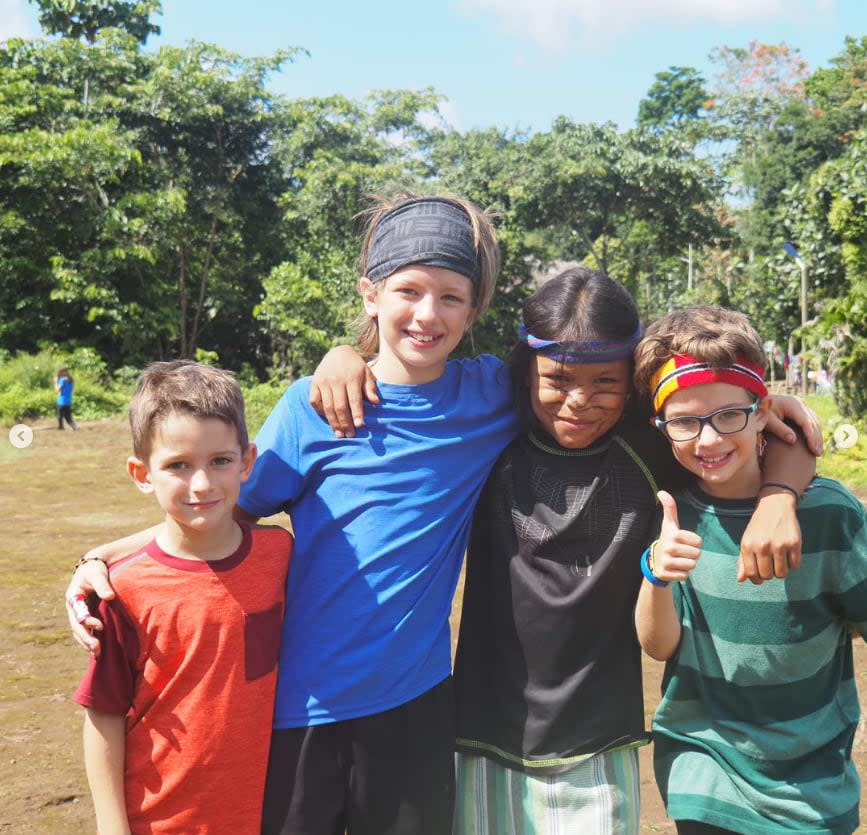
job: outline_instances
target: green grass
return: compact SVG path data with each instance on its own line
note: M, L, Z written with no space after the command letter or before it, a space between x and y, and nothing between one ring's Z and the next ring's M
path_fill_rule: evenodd
M806 398L806 402L817 414L821 422L826 453L817 461L817 469L820 475L837 480L862 499L867 499L867 421L841 418L832 397L812 395ZM855 445L848 449L838 449L834 441L834 432L843 423L853 424L858 432L858 439Z

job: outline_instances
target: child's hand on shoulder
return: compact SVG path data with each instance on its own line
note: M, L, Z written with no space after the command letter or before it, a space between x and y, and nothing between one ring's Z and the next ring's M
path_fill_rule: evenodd
M676 502L670 494L660 490L657 495L663 510L663 518L659 537L653 548L653 573L658 579L668 582L684 581L695 567L700 554L702 539L695 532L680 529Z
M326 418L337 438L354 437L357 429L364 424L364 400L377 405L379 400L375 376L363 359L350 346L339 346L330 350L317 366L311 381L309 402L316 412Z

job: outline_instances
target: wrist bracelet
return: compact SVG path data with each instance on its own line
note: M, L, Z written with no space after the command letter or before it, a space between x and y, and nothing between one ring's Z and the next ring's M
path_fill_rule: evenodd
M655 567L654 556L655 548L659 541L659 539L655 539L650 545L648 549L647 561L647 566L651 573L655 576Z
M646 549L643 553L640 560L640 565L642 573L649 582L654 585L662 588L666 587L670 584L655 576L649 562L651 558L652 548L655 543Z
M778 482L765 482L760 486L760 491L765 488L778 488L787 491L792 494L797 502L800 498L800 494L792 487L786 484Z
M105 562L99 557L95 556L88 556L84 555L78 559L73 568L73 575L78 568L88 562L97 560L101 562Z

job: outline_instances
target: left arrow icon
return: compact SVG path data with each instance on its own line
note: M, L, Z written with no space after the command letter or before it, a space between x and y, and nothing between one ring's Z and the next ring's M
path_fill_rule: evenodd
M33 432L31 428L24 424L16 424L9 430L9 441L15 448L23 449L31 445L33 438Z

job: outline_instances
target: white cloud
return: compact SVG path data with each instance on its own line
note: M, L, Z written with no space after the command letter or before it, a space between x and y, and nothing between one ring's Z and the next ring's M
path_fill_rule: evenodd
M459 0L459 8L468 12L482 12L495 19L499 27L508 34L544 49L559 52L576 45L592 45L613 40L619 35L644 25L663 24L697 24L736 25L771 20L797 20L813 7L824 13L832 10L833 0Z
M456 104L448 98L439 103L438 108L432 111L423 111L418 114L418 120L421 125L427 129L442 128L457 130L462 131L460 115Z
M22 37L27 38L32 37L36 34L32 29L25 10L25 0L0 0L0 41L13 37Z
M462 130L462 122L458 108L456 103L451 100L445 100L439 103L439 112L449 127L455 130Z

